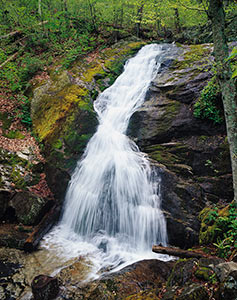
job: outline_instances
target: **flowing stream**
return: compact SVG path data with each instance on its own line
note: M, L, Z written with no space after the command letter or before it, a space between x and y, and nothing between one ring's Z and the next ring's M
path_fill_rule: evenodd
M117 79L113 85L100 94L94 104L94 108L98 115L99 125L96 132L89 142L82 158L78 163L70 182L66 196L63 215L60 224L51 233L47 235L44 242L46 246L53 243L61 248L65 255L71 256L82 255L89 255L95 267L95 271L110 268L114 269L144 258L159 257L151 252L152 245L157 243L166 244L167 240L166 224L165 219L160 209L161 200L160 195L160 178L150 166L149 162L144 154L140 152L136 144L126 136L129 121L131 116L143 103L150 84L159 70L161 63L167 55L168 48L161 45L153 44L142 47L136 56L128 60L124 67L124 71Z

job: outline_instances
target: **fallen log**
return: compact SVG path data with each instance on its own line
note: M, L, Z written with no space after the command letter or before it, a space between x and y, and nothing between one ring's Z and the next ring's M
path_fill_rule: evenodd
M40 223L36 226L34 230L25 241L23 247L24 251L29 252L31 252L36 249L44 235L47 233L58 220L60 215L60 207L55 205L44 217Z
M165 254L173 256L176 256L182 258L200 258L207 257L207 255L198 251L194 251L184 250L179 248L169 247L164 247L157 245L153 245L152 250L152 251L156 253Z

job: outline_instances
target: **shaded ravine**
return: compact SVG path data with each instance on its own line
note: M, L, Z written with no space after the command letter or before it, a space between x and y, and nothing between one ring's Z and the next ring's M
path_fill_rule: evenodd
M93 105L98 115L99 125L96 132L89 142L82 158L79 162L70 182L66 196L64 210L61 222L54 230L45 237L43 247L50 247L56 245L61 254L68 256L84 255L88 254L95 266L95 270L120 267L138 260L146 258L159 257L151 252L151 246L155 243L167 244L166 224L165 219L160 209L161 200L160 193L160 179L155 171L151 169L149 162L144 154L140 152L136 144L126 136L127 127L131 116L143 103L150 84L160 69L162 63L174 46L170 45L160 45L152 44L142 48L134 58L128 60L122 73L111 87L105 90L97 99Z

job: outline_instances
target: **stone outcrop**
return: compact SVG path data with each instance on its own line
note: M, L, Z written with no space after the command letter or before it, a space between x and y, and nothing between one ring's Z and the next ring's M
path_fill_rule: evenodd
M210 63L213 59L211 55L212 49L210 45L198 45L194 46L180 46L179 54L171 61L164 62L159 73L153 81L147 94L145 103L132 117L129 128L128 133L136 142L142 151L147 153L151 159L151 163L158 171L162 180L161 189L163 202L162 206L166 217L170 244L186 248L198 243L198 237L200 225L198 215L207 203L230 202L233 195L231 170L228 145L226 137L224 124L215 124L209 120L195 118L193 114L194 106L198 99L201 91L211 76Z
M74 281L74 275L78 278L75 268L71 267L67 268L68 271L62 270L60 276L59 276L62 283L66 288L57 299L88 299L92 300L103 299L130 299L134 295L140 295L141 299L151 299L148 297L157 297L162 286L167 280L173 266L173 262L165 262L157 260L146 260L131 265L118 272L103 276L99 279L85 285L79 283ZM68 282L68 278L72 279Z
M89 139L95 131L97 124L97 119L96 114L93 109L93 102L99 93L112 84L116 78L122 71L125 60L137 51L144 43L140 41L128 42L123 41L110 48L91 54L88 57L76 62L72 68L67 71L57 67L52 69L48 81L35 82L32 91L33 96L31 102L31 114L34 130L41 140L45 145L45 154L47 162L53 166L70 172L74 169L77 161L80 157Z

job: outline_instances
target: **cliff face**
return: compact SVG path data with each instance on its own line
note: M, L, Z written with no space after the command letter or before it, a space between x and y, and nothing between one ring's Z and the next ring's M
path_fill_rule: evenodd
M163 200L163 208L166 215L170 244L186 248L190 247L198 242L199 226L198 214L205 205L215 203L219 201L228 202L232 200L232 185L230 159L224 124L214 124L212 120L195 118L193 114L194 104L198 101L201 91L211 77L211 55L212 49L210 45L198 45L194 46L180 46L180 55L172 61L167 60L151 86L144 104L133 116L130 125L129 134L138 144L141 150L147 153L163 179L161 185Z

